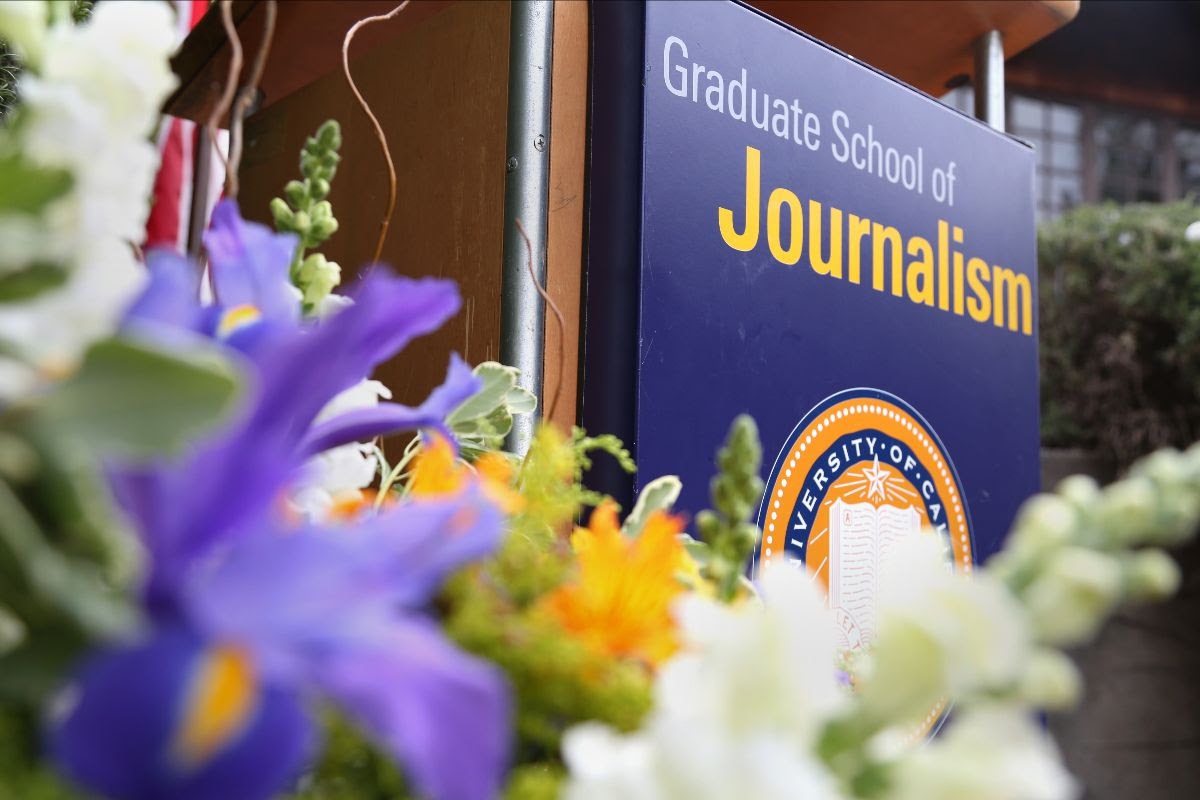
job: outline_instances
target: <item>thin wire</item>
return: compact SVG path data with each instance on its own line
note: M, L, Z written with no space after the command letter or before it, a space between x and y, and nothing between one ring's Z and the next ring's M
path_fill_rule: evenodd
M405 0L387 14L368 17L358 21L348 30L343 40L342 53L343 69L345 77L355 97L373 125L386 162L389 180L389 194L386 212L381 222L379 236L372 260L372 264L380 260L397 200L397 180L395 168L386 137L381 125L352 78L349 63L349 51L352 40L360 28L372 23L392 19L409 5L410 0Z
M533 265L532 243L519 218L514 220L519 233L523 239L527 250L527 266L530 278L540 296L553 313L557 321L559 333L558 342L558 365L554 390L550 402L546 408L545 418L552 419L560 396L565 368L565 320L559 308L550 297L536 276Z
M242 46L232 19L232 0L220 0L219 9L223 26L230 44L231 53L228 73L223 91L206 122L209 138L228 176L229 170L229 161L218 145L217 123L228 111L233 101L243 61Z
M229 197L236 198L239 190L238 172L243 152L243 124L246 113L250 106L255 100L271 47L276 23L277 7L276 0L267 0L265 7L265 17L263 33L247 84L240 91L234 104L230 122L230 154L226 169L226 193Z

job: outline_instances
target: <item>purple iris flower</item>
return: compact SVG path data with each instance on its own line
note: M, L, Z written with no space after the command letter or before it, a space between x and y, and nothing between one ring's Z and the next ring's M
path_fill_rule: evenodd
M93 791L130 800L268 797L285 788L315 751L315 730L308 708L315 699L335 703L402 764L419 793L434 798L473 800L496 795L508 759L509 695L497 668L457 650L424 611L449 572L492 551L503 534L504 517L475 484L453 496L409 501L350 525L325 528L288 520L281 498L308 458L325 448L399 429L440 428L446 415L479 387L463 362L452 358L447 381L417 408L390 403L313 425L315 416L336 394L361 380L414 337L434 330L459 307L457 292L449 281L403 279L376 270L351 293L355 303L320 323L300 320L298 299L285 282L294 240L243 221L231 201L219 205L207 240L216 304L200 306L195 269L181 258L154 256L151 283L129 314L130 332L164 338L199 334L218 337L243 353L249 386L237 417L176 460L111 469L113 488L147 548L150 564L142 595L149 623L141 638L103 650L84 664L67 695L72 703L52 732L51 750L66 772Z

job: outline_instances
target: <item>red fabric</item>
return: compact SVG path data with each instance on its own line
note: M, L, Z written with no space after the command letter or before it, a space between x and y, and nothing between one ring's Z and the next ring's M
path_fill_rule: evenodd
M193 190L193 172L195 148L197 144L197 126L194 122L164 115L159 136L160 166L154 183L153 202L146 224L145 248L166 247L181 253L186 249ZM175 0L174 5L178 14L178 33L180 43L198 22L208 8L208 0ZM199 187L199 191L207 191L207 187Z

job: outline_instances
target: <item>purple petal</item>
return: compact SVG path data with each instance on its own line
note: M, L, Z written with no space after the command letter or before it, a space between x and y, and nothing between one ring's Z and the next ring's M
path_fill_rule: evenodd
M270 523L278 511L281 493L308 457L301 445L317 414L337 393L365 378L380 360L393 354L393 350L414 337L434 329L458 308L459 299L452 281L403 279L377 272L362 282L357 303L316 326L295 326L290 333L272 336L250 356L257 371L244 392L248 403L241 417L220 433L204 441L184 461L156 466L157 476L136 476L131 483L154 484L154 491L134 491L125 486L121 494L133 499L143 534L155 555L146 593L147 601L156 607L172 607L186 570L218 545L230 543Z
M388 542L390 563L386 565L393 580L393 601L412 608L418 606L439 589L446 577L464 565L489 554L499 545L506 531L504 514L493 502L485 497L478 486L470 486L459 495L446 499L416 499L363 521L358 527L361 536Z
M292 321L297 320L300 312L299 303L289 277L290 265L298 242L295 234L276 234L268 228L242 219L236 201L227 199L220 202L213 211L211 228L203 237L210 261L210 273L217 302L226 309L251 304L259 309L265 319Z
M204 313L200 303L200 271L191 261L169 250L151 250L147 257L148 281L141 294L126 312L123 326L136 328L150 325L156 330L167 328L178 328L188 330L198 330L200 320Z
M74 705L50 733L50 748L55 760L67 774L91 790L122 800L198 800L216 797L267 798L284 789L314 750L314 731L295 694L260 685L249 718L203 762L185 767L172 755L172 748L195 671L206 651L200 641L187 633L166 630L142 643L103 652L85 665L72 692L79 692Z
M452 354L445 382L431 393L424 403L414 408L395 403L381 403L374 407L354 410L315 426L309 432L302 446L304 454L311 456L333 447L350 442L368 440L378 436L419 428L436 427L443 428L445 419L452 411L477 392L482 385L469 366L456 354Z
M501 512L476 491L468 490L455 500L405 503L358 526L266 533L240 542L210 571L196 577L188 587L188 616L209 638L247 642L269 675L293 681L313 655L377 636L404 607L414 608L426 602L451 571L494 550L504 532Z
M422 621L410 621L394 626L385 640L361 647L333 652L317 673L320 685L375 739L399 760L420 794L438 800L489 800L497 796L509 760L510 702L508 689L502 673L491 664L462 653L443 638L436 625Z
M460 306L457 291L452 281L404 279L376 272L361 282L356 303L315 327L263 351L256 360L261 367L264 392L253 425L259 431L281 431L298 443L318 413L336 394L369 376L375 367L414 338L437 329Z
M415 279L392 276L384 269L372 269L349 292L356 305L367 309L360 312L361 325L355 346L369 361L371 369L389 358L415 338L435 331L459 309L460 301L457 286L451 281L431 278Z

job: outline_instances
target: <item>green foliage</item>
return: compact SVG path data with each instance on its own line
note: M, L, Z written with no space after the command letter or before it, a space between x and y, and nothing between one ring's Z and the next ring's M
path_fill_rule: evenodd
M0 157L0 211L37 215L52 201L66 194L71 188L73 181L70 173L64 170L44 167L29 163L18 152Z
M40 730L37 719L29 710L0 707L0 797L24 800L83 800L84 795L68 785L50 769L38 761Z
M18 152L0 156L0 214L21 215L33 220L52 202L69 192L73 182L71 175L63 170L42 167L29 163ZM66 280L67 273L60 265L35 263L23 265L24 268L0 275L0 304L24 301L44 291L60 285ZM2 105L4 89L0 86L0 105ZM0 57L0 74L3 69L3 61Z
M574 463L573 484L578 505L583 506L595 506L605 499L610 499L599 493L584 488L582 484L583 473L593 466L592 453L605 453L616 460L621 469L631 474L636 471L636 465L620 438L610 434L604 434L597 436L589 436L583 429L576 427L572 431L572 443Z
M68 277L67 271L60 266L51 264L34 264L16 272L0 275L0 304L19 302L30 299L43 292L63 285Z
M646 484L639 493L634 507L627 516L622 526L622 533L631 538L636 538L641 532L650 516L659 511L669 511L677 499L682 489L682 483L677 476L669 475L657 478Z
M18 59L5 42L0 41L0 123L4 120L16 106L18 99L18 79L20 72L20 67Z
M88 644L126 632L135 624L136 614L125 592L137 565L132 543L119 529L89 455L75 443L36 426L25 425L11 415L0 421L0 605L8 619L9 635L0 656L0 706L11 702L31 709L61 683L66 670Z
M127 339L111 338L92 345L77 373L51 390L38 414L38 419L61 435L86 443L99 452L129 457L143 457L174 451L221 419L231 406L238 384L228 365L213 354L196 353L190 356L167 352L149 345Z
M556 765L548 764L533 764L516 767L510 776L509 784L504 795L505 800L557 800L565 775L564 770Z
M288 800L404 800L411 797L401 773L388 756L383 753L342 716L328 709L323 716L324 748L320 761L300 779L294 793L287 795Z
M765 487L759 475L761 464L761 447L755 422L750 416L742 414L733 421L726 441L717 454L719 472L709 484L713 509L700 512L696 518L696 527L706 548L699 548L692 544L688 550L702 562L702 575L715 584L719 598L728 602L737 596L747 564L758 541L759 531L751 519Z
M475 367L473 372L482 382L481 390L465 401L448 416L446 422L459 445L465 459L473 460L484 452L502 448L504 440L512 429L514 415L532 413L536 407L536 397L528 390L518 385L520 370L495 362L483 362Z
M115 518L97 466L101 457L150 457L174 450L220 419L231 403L237 385L227 366L212 359L175 357L137 342L111 339L93 345L76 374L23 404L8 408L0 421L0 700L34 707L62 683L66 670L87 646L131 631L139 619L127 591L137 571L140 552Z
M299 241L291 268L291 279L302 292L305 311L310 314L340 282L340 267L317 252L305 256L305 252L322 244L339 229L328 198L340 158L339 151L342 141L340 127L336 120L326 120L306 142L301 152L299 165L303 180L292 180L285 186L284 197L275 197L269 205L277 231L298 234Z
M507 674L515 695L516 765L507 797L536 799L553 796L562 773L559 743L566 727L587 720L599 720L625 731L638 726L651 704L650 676L642 665L615 659L568 635L542 605L540 600L570 577L575 563L563 530L579 515L584 494L577 481L590 452L601 449L627 461L625 450L613 437L589 438L577 429L569 440L547 425L538 430L517 480L525 506L511 518L509 535L495 557L453 578L443 596L446 631L462 648L497 663Z
M1200 438L1200 241L1186 241L1185 229L1200 218L1200 208L1188 201L1173 204L1083 207L1043 226L1039 232L1041 357L1043 441L1048 445L1092 447L1121 468L1148 450L1167 445L1181 447Z

